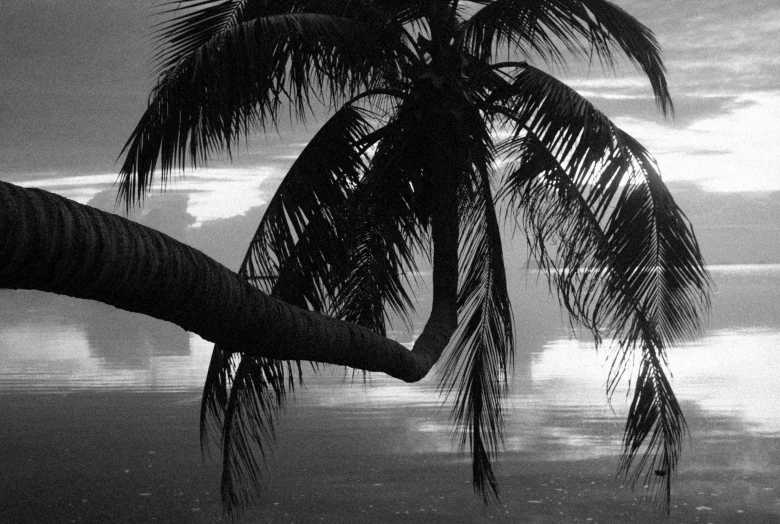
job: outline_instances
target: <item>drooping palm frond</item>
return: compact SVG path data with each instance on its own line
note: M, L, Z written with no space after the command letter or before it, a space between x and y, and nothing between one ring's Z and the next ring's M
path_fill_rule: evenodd
M174 0L163 4L159 15L170 18L155 24L157 45L154 60L157 74L161 74L198 49L244 19L243 12L248 3L244 0ZM265 2L266 15L279 14L284 12L281 2Z
M302 119L313 101L328 95L331 102L344 101L353 94L397 74L407 53L406 32L393 20L372 9L347 9L354 4L359 7L362 2L340 2L292 2L279 14L280 2L271 2L270 13L249 7L260 3L249 2L233 10L213 4L214 14L187 14L167 27L172 43L161 56L164 64L171 64L162 74L150 97L148 107L123 149L125 159L120 172L119 196L128 204L142 199L151 184L155 169L159 166L163 184L173 169L204 164L215 151L231 154L239 139L253 130L275 125L285 104Z
M233 374L232 386L226 407L222 432L222 442L223 466L221 487L223 506L230 513L246 506L258 495L261 478L261 468L258 458L264 458L267 445L274 439L274 421L283 407L287 394L284 364L280 362L270 365L268 360L242 356Z
M667 340L679 340L697 331L701 315L701 300L682 300L708 288L709 279L690 225L665 187L652 157L637 141L615 126L609 119L573 90L547 74L525 64L510 88L499 96L515 91L513 97L507 97L500 103L511 105L502 115L511 115L510 121L516 132L503 146L505 151L515 151L519 167L506 182L516 187L538 174L559 167L565 172L584 203L590 207L594 221L604 228L610 219L613 227L625 234L620 238L607 229L613 243L619 241L621 250L634 263L644 262L663 269L665 281L656 291L666 293L656 298L662 333ZM545 186L561 198L573 196L572 189L564 184ZM664 265L651 257L677 257ZM657 242L656 247L648 247L645 242ZM571 260L573 264L581 266L581 260Z
M469 446L472 456L472 481L475 490L487 501L498 496L498 486L491 463L496 456L502 436L503 420L503 398L506 394L507 378L511 371L514 345L512 309L508 295L500 233L488 177L478 175L472 201L463 204L465 211L462 216L460 262L462 278L458 295L459 329L454 336L442 370L440 386L448 396L455 394L453 417L461 434L461 444Z
M201 449L204 455L209 453L209 445L215 443L221 448L227 442L224 433L230 423L228 419L232 416L228 411L231 395L238 399L232 402L255 401L253 396L239 396L233 389L244 387L246 381L237 381L236 370L240 368L243 357L241 353L215 344L204 383L201 401L200 420L200 431ZM261 388L260 385L265 381L265 377L274 377L275 383L280 390L279 402L281 406L288 393L293 393L297 381L302 384L302 370L300 362L280 361L256 356L252 361L251 371L255 376L251 379L257 383L256 393L260 401L267 403L272 402L271 395L277 393L276 389ZM233 467L230 462L223 462L223 478L234 475L224 469ZM263 423L273 430L274 421L271 416ZM252 466L247 466L249 470L259 469ZM242 428L240 423L232 427Z
M301 307L323 311L332 267L341 263L344 255L341 241L349 234L345 220L349 201L368 165L367 150L375 141L370 112L347 104L334 114L313 137L293 164L273 196L251 241L239 272L261 290Z
M415 139L416 133L408 128L415 123L410 122L402 112L381 129L381 139L371 159L370 168L354 192L349 223L353 234L349 240L350 261L339 273L339 283L336 297L338 318L359 324L384 335L390 311L407 324L414 306L407 290L410 286L409 276L417 272L416 258L427 251L416 213L415 205L420 191L422 144Z
M623 132L579 95L555 79L528 68L517 76L525 81L516 85L521 106L513 106L514 135L503 145L513 160L503 191L519 215L538 263L547 272L563 303L575 320L589 328L599 342L603 330L615 337L616 350L607 390L611 394L636 352L641 352L641 363L625 431L622 471L635 480L657 469L664 472L665 501L669 501L671 473L675 469L686 424L665 374L665 349L698 332L703 312L708 306L709 278L690 225L665 188L651 156L632 138ZM644 455L630 472L638 452L644 448ZM547 104L554 104L556 112L550 116ZM652 483L660 490L661 477Z
M233 379L233 372L235 364L232 360L232 353L216 344L213 349L206 375L202 392L199 422L201 450L204 455L209 451L210 437L214 437L216 444L221 446L224 414L227 407L229 394Z
M349 197L366 167L365 148L371 144L371 127L368 121L369 113L352 106L343 106L314 136L294 163L272 198L252 240L238 273L264 292L305 309L327 312L333 302L333 270L347 263L349 252L342 241L350 232L345 220ZM238 436L242 430L252 430L240 420L234 423L230 417L256 408L239 405L243 402L259 402L263 405L271 405L275 396L280 403L287 384L291 389L294 384L293 363L255 357L243 368L243 358L237 354L241 349L215 346L204 386L201 410L201 441L206 446L209 430L222 434L221 445L241 445L247 438ZM227 494L236 490L232 478L245 478L230 470L255 472L246 478L255 483L259 480L258 467L250 463L239 469L236 464L239 459L252 460L252 455L223 449L223 454L234 459L223 463L223 480L230 480L230 486L223 486ZM239 389L252 385L254 394L242 393ZM268 376L274 379L274 387L263 386ZM242 378L235 372L236 366L250 376ZM269 416L264 424L273 429L273 418ZM229 438L227 430L233 431L235 437ZM260 411L253 421L266 412ZM261 438L271 433L257 434Z
M485 503L498 498L498 486L492 466L502 440L503 416L503 402L512 361L514 348L512 312L507 290L501 238L490 182L495 163L493 143L489 127L489 120L485 120L479 110L480 99L486 94L479 81L467 86L468 93L458 111L459 128L449 130L460 157L466 160L458 189L459 243L458 261L460 278L457 295L458 323L459 327L450 340L439 375L439 387L448 399L453 398L452 416L462 447L468 446L472 457L472 485ZM437 161L450 163L459 161L456 156L439 156Z
M563 64L566 60L561 50L562 46L576 58L597 59L605 66L612 68L619 52L635 64L649 79L659 107L665 114L673 108L658 42L650 30L618 6L604 0L533 0L520 2L513 0L477 1L484 6L463 24L460 31L464 49L474 56L486 59L504 48L513 60L519 55L531 59L537 56L549 64Z
M583 194L558 165L553 170L518 183L512 190L517 199L513 204L521 208L526 231L531 237L532 250L541 268L547 272L563 303L575 319L591 329L598 342L604 333L615 335L614 360L607 383L610 396L638 351L642 356L634 387L634 398L628 414L624 436L624 453L620 469L635 482L644 473L660 491L662 479L668 508L671 477L652 477L652 471L674 472L685 430L684 417L666 376L665 350L677 339L664 337L672 331L671 326L657 311L664 299L659 296L669 292L662 280L674 281L675 262L664 260L660 253L666 243L658 239L659 233L650 237L636 235L649 228L664 230L668 226L640 213L643 207L655 202L645 194L640 205L638 196L620 195L616 213L624 215L603 217L609 226L601 226ZM689 306L701 306L690 284L685 284L688 289L677 289L670 298L681 306L682 316L695 310ZM636 247L645 252L655 248L658 267L631 250ZM531 159L530 149L525 149L529 162L539 168L539 162ZM550 242L557 242L557 250L547 251ZM623 221L629 214L633 215L633 225ZM689 329L694 329L695 319L689 316ZM643 448L646 452L634 465L635 459Z
M414 304L407 290L411 287L410 275L415 275L417 270L416 258L421 253L422 239L412 223L404 223L397 215L390 213L386 207L363 202L359 207L362 211L351 223L355 229L350 241L350 264L340 270L339 286L336 291L334 316L343 320L361 325L385 336L388 323L395 317L411 327L410 315L414 310ZM369 195L368 189L364 194Z

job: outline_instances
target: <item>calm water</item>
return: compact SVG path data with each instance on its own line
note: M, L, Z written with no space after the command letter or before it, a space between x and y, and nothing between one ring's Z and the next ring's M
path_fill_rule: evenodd
M780 522L780 405L780 382L776 379L780 364L780 265L712 267L716 287L711 318L706 332L701 339L670 351L673 384L689 421L692 438L681 463L677 515L703 515L708 512L731 517L727 522L759 522L744 518L761 513L762 522ZM211 352L211 344L176 327L99 304L32 292L0 290L0 400L63 392L151 392L196 405ZM600 353L585 338L574 336L544 286L533 273L511 280L519 344L506 417L504 482L513 483L514 460L541 461L546 472L556 463L573 483L578 477L572 464L616 464L627 401L621 392L608 404L604 390L608 367L606 352ZM447 405L442 405L434 377L412 386L376 374L368 377L367 385L338 369L310 377L288 413L285 437L281 449L282 457L322 457L324 469L339 464L345 437L358 454L364 445L366 456L387 456L402 462L417 453L422 457L439 456L445 461L457 460ZM623 487L610 482L610 472L601 472L581 490L604 479L605 496L612 500ZM634 494L622 494L624 505L610 504L610 508L638 516ZM536 504L541 494L515 500L515 505ZM718 509L710 500L725 493L732 497ZM414 335L400 330L394 335L403 342L412 342ZM306 483L306 462L297 470ZM404 463L403 472L415 467L415 462ZM318 439L311 439L312 427L320 433ZM549 485L552 496L563 492ZM610 522L623 522L618 514Z
M172 325L98 304L34 292L0 290L0 393L84 390L196 391L201 387L212 345ZM718 266L711 268L716 285L711 320L703 338L670 352L675 389L681 400L706 414L732 417L749 432L780 435L780 384L775 375L780 366L780 265ZM521 436L506 441L510 449L527 445L530 420L543 413L564 418L567 412L576 411L583 420L595 418L620 423L619 414L626 408L622 395L616 395L611 408L605 400L604 383L607 372L607 352L598 353L586 339L571 336L556 304L533 274L511 281L519 342L509 404L508 427L522 424ZM341 405L380 410L401 405L441 405L433 378L413 387L376 375L370 377L368 389L343 383L343 373L338 371L311 379L299 401L322 405ZM531 427L549 434L551 420L537 420ZM438 434L439 429L426 419L418 431ZM414 336L400 330L395 336L408 342ZM446 418L441 416L442 434L450 431ZM562 426L560 439L567 440L566 430ZM443 445L450 447L449 437Z

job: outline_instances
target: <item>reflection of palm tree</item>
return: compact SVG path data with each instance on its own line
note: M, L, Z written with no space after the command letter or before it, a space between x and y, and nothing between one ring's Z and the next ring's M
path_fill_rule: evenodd
M86 302L72 313L79 319L89 344L90 356L102 359L108 367L123 369L148 369L150 357L188 356L190 352L189 334L177 326L141 315L133 315L93 302Z
M552 65L563 61L562 49L611 64L615 54L624 54L647 75L662 111L672 108L657 45L651 33L622 10L603 0L499 0L462 3L452 0L192 1L165 27L159 60L161 74L148 108L126 145L121 194L130 202L143 198L159 160L164 178L188 159L201 164L215 149L230 151L249 129L277 124L286 101L299 119L310 114L312 100L322 100L335 111L298 158L272 200L247 253L240 275L259 288L289 303L322 312L384 334L387 314L408 315L412 308L405 275L415 269L415 255L433 256L433 311L411 353L365 331L298 312L289 320L309 319L317 337L335 337L342 350L326 356L305 345L303 332L260 346L203 317L200 321L219 332L204 396L204 414L222 428L224 460L223 492L231 504L238 501L235 481L257 481L258 470L248 450L252 441L262 444L284 395L291 367L271 358L316 360L387 372L409 381L422 379L450 345L443 367L443 387L456 395L455 417L474 456L474 485L486 498L497 489L490 462L500 436L502 392L513 345L512 322L491 179L529 241L534 256L572 318L600 337L604 329L614 334L618 351L608 384L611 392L636 352L640 360L626 429L623 468L627 470L650 436L633 476L644 473L669 495L669 476L652 480L654 469L674 470L685 423L663 369L666 347L698 329L701 309L707 305L708 278L692 230L664 186L648 153L576 92L523 60L533 57ZM177 313L144 304L145 312L177 320ZM349 347L358 333L377 344ZM265 316L259 306L234 314Z

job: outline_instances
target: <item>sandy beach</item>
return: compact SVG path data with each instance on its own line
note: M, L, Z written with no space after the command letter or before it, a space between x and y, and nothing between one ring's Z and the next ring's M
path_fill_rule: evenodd
M313 407L304 402L291 404L278 429L278 443L268 465L260 507L244 515L247 523L313 522L442 523L500 522L525 523L656 523L780 523L780 488L777 484L780 439L748 437L736 440L730 436L697 438L696 421L691 419L694 445L686 450L681 471L675 483L671 518L667 519L650 503L641 501L642 488L632 491L615 478L616 458L539 461L530 453L504 452L497 468L503 496L500 503L485 508L471 492L469 462L456 452L401 452L396 444L403 438L402 410L390 410L369 421L364 413L336 408ZM7 394L0 397L0 523L76 522L218 522L231 520L222 515L219 499L219 465L217 459L202 461L198 437L199 393L76 392L64 394ZM760 464L745 464L731 457L745 456L752 446L762 452L750 454Z

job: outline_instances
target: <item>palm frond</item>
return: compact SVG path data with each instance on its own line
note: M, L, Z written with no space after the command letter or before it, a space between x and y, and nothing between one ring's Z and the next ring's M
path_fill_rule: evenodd
M492 466L502 440L503 420L503 399L507 391L507 381L513 359L514 340L512 311L508 295L501 237L491 187L491 176L495 162L493 144L488 122L481 118L475 105L465 112L461 122L463 127L457 134L467 137L462 146L469 165L466 172L462 173L458 191L459 225L458 258L460 278L457 301L459 327L451 339L439 376L439 386L448 398L454 397L452 416L463 447L469 446L472 457L472 485L485 503L498 498L498 486ZM476 92L471 100L478 98Z
M231 155L239 139L255 129L263 129L276 124L286 102L293 113L302 119L313 101L335 104L389 76L397 75L407 50L403 28L372 11L362 10L334 13L332 8L323 12L294 10L297 3L292 2L290 11L228 23L224 18L234 14L221 8L201 30L198 17L184 18L171 29L177 59L165 58L173 64L163 72L151 95L147 109L122 150L125 157L120 173L119 197L128 205L141 200L149 188L158 164L163 185L173 169L184 168L188 161L194 167L205 162L217 151ZM342 8L351 2L337 2ZM326 93L330 100L317 98Z
M670 474L663 476L668 506L671 476L677 464L685 422L665 374L665 350L699 331L703 312L708 308L709 277L689 223L664 186L653 159L635 140L616 127L578 94L549 77L542 88L532 82L523 84L524 98L513 137L504 146L513 159L502 193L510 198L511 208L517 209L538 265L547 272L561 300L574 319L590 329L598 343L605 332L615 336L616 351L608 382L608 394L612 394L636 351L641 352L641 363L625 431L622 471L636 481L643 472L648 476L655 468ZM557 111L551 118L547 113L547 103L554 103ZM629 472L640 449L644 455Z
M303 308L325 312L333 299L333 270L344 265L349 253L342 240L349 234L344 221L348 195L352 192L366 166L364 150L371 142L367 111L344 105L315 135L292 166L271 200L252 240L238 274L266 293ZM238 434L249 427L240 420L235 423L230 419L237 413L254 412L258 408L239 404L249 402L268 405L284 391L284 384L293 385L293 363L260 358L253 359L242 368L244 358L239 355L241 348L227 349L215 345L204 385L201 410L201 440L205 448L210 430L222 433L222 445L245 442L248 438ZM223 449L223 454L233 456L233 463L225 462L222 468L253 472L254 466L237 467L238 459L254 460L250 454ZM228 472L222 478L230 484L223 487L224 493L235 492L237 483L233 475ZM236 477L254 482L260 478L253 473ZM233 374L236 365L251 377ZM268 417L262 424L273 429L273 417ZM251 384L254 394L247 394L239 391ZM232 496L225 501L229 507L235 501ZM269 377L274 378L274 384L265 384ZM234 431L233 437L226 436L228 431Z
M371 158L370 167L353 194L350 223L351 232L350 262L342 268L337 296L338 317L370 328L384 334L388 315L387 307L398 317L407 323L414 306L406 290L411 286L407 275L416 273L416 257L428 254L421 219L425 189L422 176L422 160L427 153L424 141L420 140L419 121L414 116L414 110L403 106L393 113L395 117L381 129L381 138Z
M201 399L200 422L200 436L201 450L204 455L209 451L210 437L214 435L216 444L221 445L224 416L227 407L230 389L233 378L233 371L235 364L232 360L232 353L215 344L208 367Z
M422 17L419 2L406 0L378 1L364 0L173 0L165 3L161 14L170 18L156 25L158 46L155 58L159 72L165 71L213 40L219 38L240 24L250 20L293 14L313 13L360 18L371 18L400 26L414 22Z
M245 0L176 0L164 3L160 15L169 18L155 25L157 32L157 46L154 60L156 64L156 73L159 74L172 67L178 62L224 32L244 18L242 12L249 2ZM277 2L275 6L267 1L265 8L269 14L282 12L282 2Z
M673 108L659 45L652 31L619 7L605 0L535 0L519 2L512 0L497 0L490 2L478 2L487 4L462 25L460 33L464 48L472 55L485 59L505 47L507 54L531 59L538 57L550 64L563 64L566 60L561 47L577 58L596 59L604 66L611 68L615 65L618 52L636 65L649 79L659 107L665 114Z
M411 324L410 314L414 311L414 304L407 290L411 287L409 275L417 274L417 258L423 251L423 239L418 231L411 209L405 205L404 199L398 199L397 206L388 206L387 201L377 202L377 198L384 198L384 194L377 192L367 183L360 188L355 199L358 203L349 222L353 230L349 246L349 265L341 268L335 299L335 317L361 325L385 335L391 312L410 328Z
M242 354L224 348L216 344L213 349L204 385L201 402L200 421L200 432L201 450L204 455L209 454L209 444L215 444L221 447L225 441L224 432L226 425L228 406L231 393L234 387L242 387L240 383L236 385L236 370L242 360ZM295 376L302 384L302 370L299 362L284 361L255 357L253 361L253 369L258 370L253 380L259 383L267 377L275 377L277 385L281 385L282 393L293 392L295 387ZM274 421L269 419L265 421L272 430ZM265 398L263 402L269 402L271 398ZM267 395L270 390L263 390ZM287 384L286 391L283 384Z
M223 467L221 487L223 506L229 513L240 510L251 502L259 493L261 478L261 466L259 459L265 458L267 444L275 438L274 429L274 420L283 408L287 393L284 363L243 356L235 369L229 396L225 411L222 438Z
M348 254L343 244L350 234L346 219L350 198L368 166L367 150L377 138L369 121L371 113L348 104L334 114L313 137L293 164L271 200L250 244L239 272L260 289L290 303L324 312L326 299L332 292L330 281L333 269L343 265Z
M204 164L217 152L231 153L250 132L277 126L284 115L302 122L320 106L333 114L305 148L273 196L239 272L259 289L290 303L363 325L383 335L391 315L406 319L413 309L408 278L419 256L430 256L429 225L446 278L439 279L448 341L455 316L456 230L460 236L457 308L460 322L442 371L440 388L456 398L453 415L463 445L472 448L474 488L487 501L499 493L491 463L501 442L503 398L512 358L513 329L499 229L490 181L497 151L508 160L503 190L527 234L531 250L572 318L590 330L599 345L603 336L614 337L614 357L606 388L610 396L635 360L640 361L625 431L621 471L636 482L644 473L669 505L671 473L676 467L686 423L666 376L666 349L698 330L708 299L709 279L690 225L665 188L651 155L575 91L517 58L563 66L569 54L611 68L624 57L647 76L663 114L673 110L658 44L651 30L607 0L475 0L480 9L440 0L184 0L165 3L167 20L158 25L157 76L146 111L122 150L119 195L128 207L146 195L158 170L163 185L175 169ZM261 480L260 460L273 436L274 424L301 364L244 356L240 347L214 347L200 410L203 449L211 431L219 433L223 462L222 494L228 512L251 501ZM512 134L495 149L489 126L508 128ZM496 54L504 52L507 62L496 63Z
M508 375L511 368L514 344L512 311L508 294L499 226L487 177L483 176L475 189L472 202L465 206L461 239L460 262L462 277L458 296L459 328L450 343L451 347L442 369L440 386L450 396L455 391L453 417L461 434L461 445L469 445L472 456L472 479L474 488L483 498L485 502L498 497L498 487L491 463L496 456L502 439L503 419L502 400L506 393Z
M679 254L663 255L669 244L663 237L685 237L687 228L671 224L681 216L672 202L654 201L642 185L631 182L624 186L614 202L615 210L599 219L587 195L593 188L581 189L541 145L535 152L527 145L524 152L529 165L526 177L518 171L513 172L512 207L521 207L524 227L531 240L530 245L539 265L548 275L562 302L574 319L590 329L599 344L603 335L614 335L613 362L607 382L607 393L611 395L639 351L641 361L624 434L624 451L620 469L635 483L644 473L658 491L663 487L668 508L672 472L676 469L685 429L684 417L666 376L666 350L683 337L692 335L698 328L699 312L706 307L707 278L702 265ZM664 217L643 214L650 206L665 209L665 214L677 215L671 222ZM670 473L662 478L651 478L655 469ZM676 307L683 322L667 317ZM681 271L689 275L682 281L676 273ZM643 236L648 228L656 232L651 236ZM544 171L530 175L545 163ZM697 258L697 251L687 255ZM549 247L552 242L556 246L551 252ZM641 450L645 453L636 461Z

